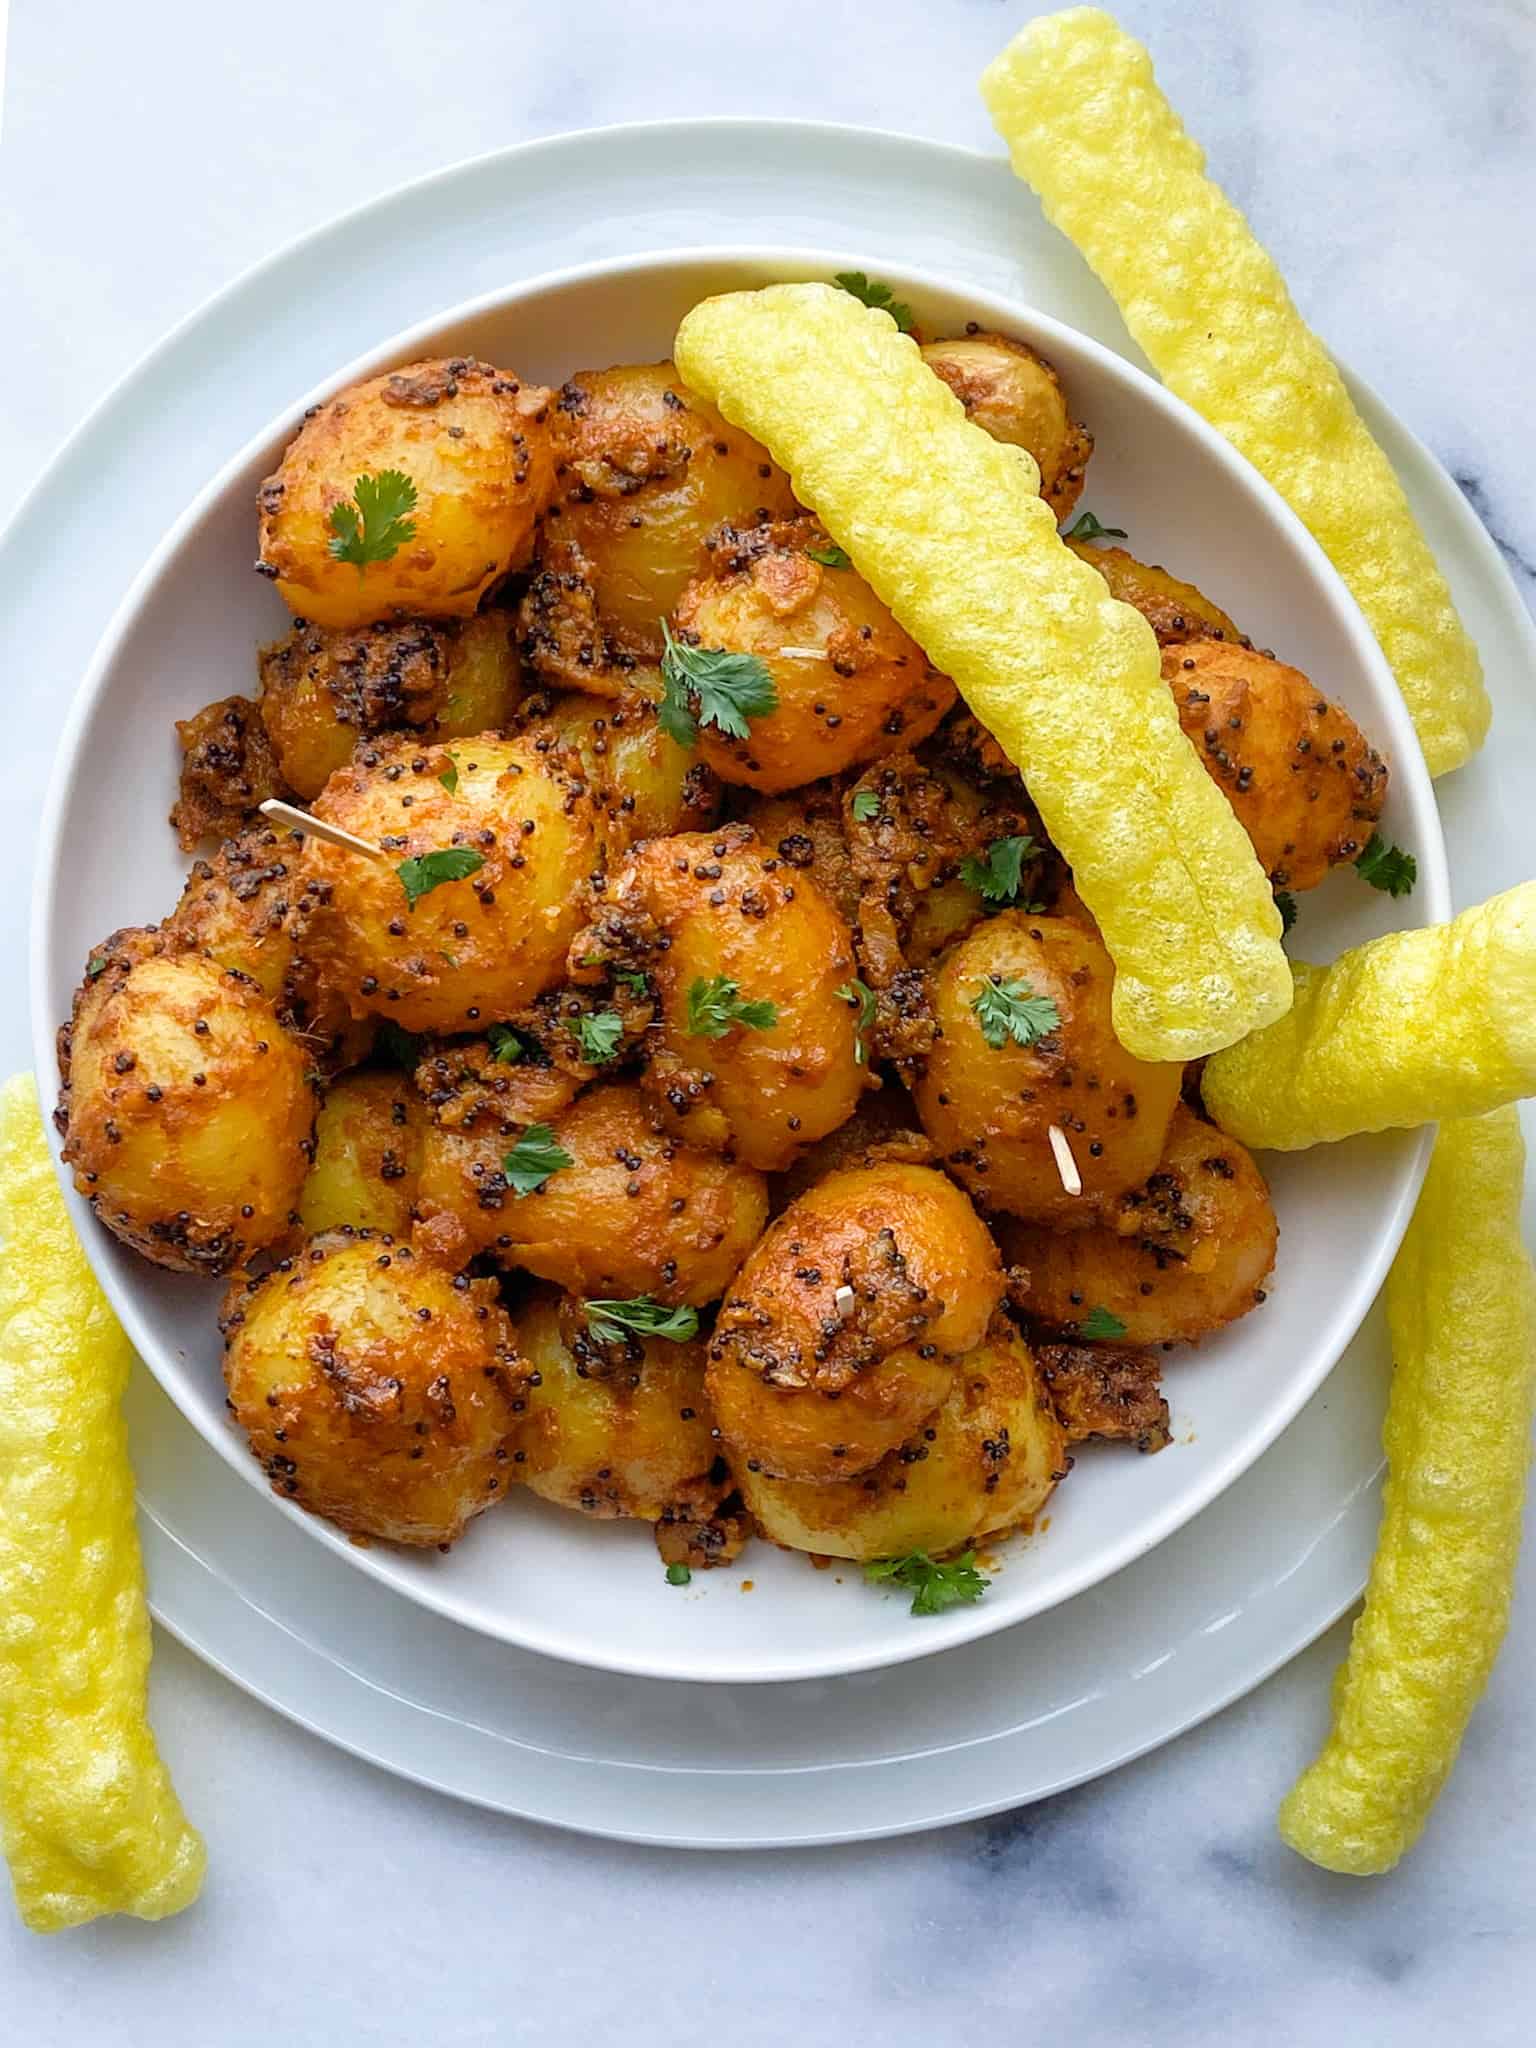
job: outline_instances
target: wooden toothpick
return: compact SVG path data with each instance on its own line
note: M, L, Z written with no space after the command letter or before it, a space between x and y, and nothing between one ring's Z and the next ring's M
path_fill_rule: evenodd
M1082 1195L1083 1185L1080 1173L1065 1132L1061 1127L1053 1123L1048 1128L1048 1134L1056 1165L1064 1190L1073 1197Z
M389 857L382 849L340 827L280 800L270 798L259 805L260 812L275 823L378 862L388 863Z

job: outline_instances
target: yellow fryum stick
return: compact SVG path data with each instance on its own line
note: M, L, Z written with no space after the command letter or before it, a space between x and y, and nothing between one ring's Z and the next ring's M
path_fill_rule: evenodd
M1536 1092L1536 882L1524 883L1464 912L1448 924L1386 935L1352 949L1326 969L1296 964L1296 1000L1286 1017L1209 1061L1202 1078L1204 1104L1221 1128L1251 1147L1288 1151L1386 1128L1413 1128L1448 1117L1476 1115Z
M51 1164L31 1076L16 1076L0 1090L0 1679L0 1833L22 1919L36 1931L52 1931L116 1911L156 1919L190 1904L201 1887L204 1845L183 1815L146 1721L146 1683L151 1644L134 1516L133 1486L120 1403L133 1355L77 1243Z
M680 374L734 422L766 444L856 566L936 664L945 669L1016 764L1116 964L1113 1027L1127 1050L1146 1060L1187 1060L1232 1042L1283 1012L1292 992L1270 888L1243 830L1181 731L1151 631L1137 612L1107 597L1101 577L1061 543L1032 459L967 422L962 406L888 317L830 286L801 283L727 295L701 304L684 319L674 346Z
M1115 299L1131 332L1167 385L1223 434L1269 481L1309 528L1355 596L1396 675L1433 775L1462 764L1483 742L1491 716L1477 653L1389 461L1358 413L1326 348L1302 321L1280 273L1239 212L1204 172L1204 156L1157 87L1148 53L1101 9L1075 8L1032 21L984 73L981 91L1017 172L1038 192L1048 218L1072 240Z
M1281 1805L1280 1834L1299 1853L1331 1870L1363 1876L1389 1870L1416 1839L1451 1768L1504 1636L1517 1561L1536 1384L1536 1289L1518 1225L1525 1151L1515 1108L1452 1122L1440 1131L1423 1193L1388 1282L1387 1298L1395 1371L1384 1434L1388 1468L1381 1525L1363 1609L1335 1685L1333 1729L1322 1751Z

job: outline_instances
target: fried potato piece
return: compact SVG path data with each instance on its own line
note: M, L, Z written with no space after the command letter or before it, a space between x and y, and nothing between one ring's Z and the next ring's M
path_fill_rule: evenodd
M955 700L954 690L851 566L828 566L829 540L814 520L803 517L742 529L724 528L709 538L707 569L688 584L673 611L677 635L690 644L757 657L773 680L778 706L751 719L749 737L739 740L706 723L698 731L699 756L726 782L779 793L916 744L934 729Z
M313 807L316 814L385 849L390 860L377 863L309 836L302 856L298 941L323 982L355 1016L384 1015L409 1031L462 1031L511 1016L559 979L567 945L581 918L580 888L597 862L597 817L577 761L556 747L541 750L528 739L481 735L445 749L404 735L360 748L352 764L332 778ZM442 882L410 904L396 866L404 860L455 847L476 853L482 865L466 877Z
M284 780L255 702L237 694L206 705L190 719L174 722L183 756L178 797L169 817L183 851L192 851L203 838L237 835L266 799L288 799L293 793Z
M996 1247L964 1195L932 1168L888 1162L831 1174L799 1198L769 1227L741 1269L718 1315L710 1348L709 1395L726 1443L741 1461L783 1478L820 1482L860 1474L907 1440L947 1396L958 1357L979 1343L1001 1298L1003 1279Z
M182 1811L146 1719L151 1640L135 1521L133 1480L120 1404L134 1356L86 1261L63 1203L47 1149L32 1076L18 1074L0 1090L0 1615L0 1835L21 1919L34 1932L52 1932L114 1911L152 1920L177 1912L197 1898L206 1865L204 1844Z
M1118 304L1128 328L1167 385L1222 433L1284 497L1328 554L1369 620L1406 698L1432 775L1460 765L1483 742L1491 715L1476 651L1389 461L1361 419L1327 350L1301 319L1278 270L1237 209L1204 173L1202 153L1157 87L1146 50L1098 8L1076 8L1029 23L983 75L981 90L1018 174L1037 190L1048 218L1074 242Z
M1182 1085L1182 1066L1136 1060L1118 1042L1111 1025L1114 969L1095 934L1072 922L1010 910L989 919L942 958L935 976L934 1009L939 1033L913 1091L922 1122L948 1168L986 1212L1003 1211L1058 1228L1081 1229L1146 1180L1161 1157ZM999 985L1022 1000L1048 1001L1056 1021L1026 1045L1005 1034L996 1046L985 1034L978 1006ZM1066 1131L1083 1182L1081 1195L1066 1193L1047 1133L1053 1123Z
M1246 647L1249 642L1229 616L1194 585L1176 577L1159 565L1143 563L1124 549L1085 540L1065 540L1072 553L1098 571L1113 597L1139 611L1152 627L1160 646L1167 648L1206 637Z
M1380 1529L1364 1605L1333 1692L1333 1728L1320 1754L1287 1795L1278 1815L1281 1837L1298 1853L1330 1870L1361 1876L1389 1871L1416 1840L1446 1780L1505 1633L1513 1593L1536 1398L1536 1290L1520 1224L1525 1149L1515 1108L1442 1124L1419 1203L1388 1280L1387 1305L1395 1366L1384 1433L1388 1469Z
M549 746L548 735L578 760L597 813L597 829L602 865L615 866L629 847L652 837L708 828L718 815L721 791L711 769L662 731L657 714L663 687L659 670L639 665L628 673L628 692L609 700L573 691L553 698L541 694L526 700L516 724L541 748Z
M451 1545L474 1517L498 1500L512 1476L508 1444L527 1372L493 1281L455 1276L391 1238L341 1230L316 1237L264 1276L235 1278L220 1316L230 1407L276 1492L356 1535L420 1547Z
M332 630L303 622L259 653L260 713L283 776L301 798L315 799L331 775L349 764L359 741L405 727L437 741L464 737L504 727L521 693L521 668L510 614L496 609L464 621L381 623L359 629Z
M580 1305L542 1292L517 1311L517 1345L534 1372L511 1441L519 1478L540 1497L599 1519L629 1518L658 1522L681 1504L695 1513L707 1496L717 1502L730 1482L708 1483L719 1454L706 1401L702 1342L633 1338L618 1348L595 1344L586 1330Z
M328 1088L316 1122L314 1159L300 1193L298 1208L301 1226L308 1235L348 1227L401 1237L409 1237L427 1121L426 1106L407 1075L379 1070L346 1074Z
M1082 423L1072 419L1059 375L1051 363L1026 344L994 332L968 331L965 335L923 345L922 358L959 398L969 419L1000 441L1026 449L1040 470L1040 494L1060 521L1072 511L1082 491L1086 466L1093 450L1093 437Z
M1091 1229L1061 1232L1000 1220L998 1234L1005 1259L1028 1276L1021 1304L1033 1319L1050 1329L1074 1336L1096 1307L1119 1319L1123 1341L1131 1346L1194 1341L1243 1316L1263 1300L1276 1255L1279 1228L1266 1183L1245 1149L1180 1104L1174 1114L1160 1162L1144 1186L1105 1206L1104 1221Z
M1291 992L1271 889L1231 809L1197 763L1158 673L1157 644L1144 619L1106 597L1101 579L1061 544L1031 457L978 431L892 320L833 287L801 283L727 295L696 306L677 333L678 368L728 415L764 439L791 471L798 491L1015 762L1116 963L1115 1031L1141 1059L1195 1059L1283 1014Z
M861 880L853 866L844 827L845 791L840 781L828 780L809 783L788 793L765 797L749 803L743 815L765 847L787 865L809 876L852 928L860 917Z
M592 1087L549 1121L555 1142L570 1158L534 1192L518 1197L503 1165L522 1130L492 1111L453 1127L435 1122L426 1135L417 1202L426 1241L459 1261L482 1248L508 1266L521 1267L582 1296L625 1299L646 1293L668 1303L702 1304L722 1295L767 1221L767 1182L753 1167L696 1149L667 1134L637 1087L613 1081Z
M1463 912L1449 924L1387 934L1350 950L1326 969L1295 962L1296 1000L1290 1016L1208 1062L1202 1078L1203 1100L1218 1125L1251 1147L1291 1151L1365 1132L1414 1127L1449 1117L1475 1115L1536 1092L1536 886L1533 880Z
M925 1426L861 1477L809 1484L777 1479L747 1468L741 1475L742 1498L766 1538L790 1548L862 1561L905 1556L917 1550L938 1556L987 1535L1016 1527L1038 1513L1069 1466L1063 1432L1027 1344L1001 1317L983 1341L956 1364L946 1398Z
M152 927L117 932L92 955L58 1045L62 1086L56 1120L64 1136L62 1156L102 1225L153 1263L181 1272L223 1273L288 1229L310 1157L316 1104L304 1056L255 984Z
M1276 889L1307 890L1322 882L1331 866L1353 860L1369 840L1386 804L1388 767L1348 713L1322 695L1303 673L1255 650L1203 640L1165 652L1162 663L1185 730L1211 776L1221 785Z
M1059 1343L1035 1345L1035 1359L1067 1442L1125 1440L1134 1442L1139 1453L1156 1453L1171 1441L1169 1407L1160 1389L1161 1364L1155 1350Z
M531 557L535 525L554 491L548 392L472 358L418 361L356 384L310 412L260 493L260 567L295 614L317 626L347 630L389 618L469 618L492 586ZM356 520L362 504L354 496L359 478L378 479L387 472L401 473L416 490L407 518L412 530L388 555L359 563L333 554L332 512L351 503Z

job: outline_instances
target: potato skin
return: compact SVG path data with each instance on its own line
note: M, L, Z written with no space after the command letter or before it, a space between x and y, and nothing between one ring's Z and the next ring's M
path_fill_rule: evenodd
M304 1057L254 983L186 946L177 936L148 928L119 931L94 952L74 1000L72 1021L60 1035L61 1098L56 1120L64 1134L63 1157L102 1224L157 1265L184 1272L221 1273L288 1230L309 1159L316 1106Z
M484 363L458 357L414 362L352 386L308 414L274 474L260 486L260 567L274 582L292 612L315 625L349 629L391 617L468 618L495 581L530 560L535 524L554 490L548 392ZM352 498L358 476L399 470L415 485L414 534L388 559L359 566L331 555L331 512Z
M894 1160L831 1174L792 1203L767 1230L740 1270L719 1312L710 1346L709 1395L726 1443L738 1461L785 1478L824 1482L865 1471L908 1439L947 1396L958 1357L981 1341L1002 1296L1003 1278L996 1246L965 1196L938 1171ZM836 1300L841 1288L852 1289L852 1310L844 1317Z
M638 667L630 675L628 693L611 700L571 691L552 698L541 694L526 701L518 723L538 745L547 745L546 733L578 759L597 812L597 830L603 865L614 866L630 846L653 837L707 828L718 814L721 793L717 779L700 759L662 732L657 715L663 686L658 669Z
M386 1237L339 1232L320 1235L263 1278L238 1278L227 1292L220 1321L226 1340L225 1377L231 1409L277 1492L351 1533L410 1546L446 1546L457 1540L470 1520L501 1497L513 1474L508 1441L519 1412L526 1372L493 1282L456 1277Z
M1276 889L1307 890L1321 882L1332 865L1354 859L1366 844L1385 804L1388 780L1387 765L1346 711L1329 701L1303 673L1253 649L1202 640L1164 653L1163 672L1172 689L1182 725L1211 777L1223 788Z
M354 1016L386 1015L410 1032L465 1031L509 1016L559 979L568 943L580 919L579 890L597 860L596 814L575 762L522 738L478 737L453 743L452 752L405 735L361 747L351 766L332 777L314 806L315 813L388 850L390 860L377 863L309 836L302 857L299 944L323 980ZM477 851L484 863L473 876L443 883L409 906L395 865L405 858L457 845ZM439 778L452 766L458 781L451 792Z
M426 1107L406 1074L379 1069L345 1074L327 1090L316 1121L314 1158L302 1188L298 1206L302 1228L311 1235L344 1227L409 1238L427 1120Z
M535 1192L519 1198L509 1187L501 1162L525 1127L488 1111L453 1129L435 1122L426 1133L417 1205L428 1240L458 1259L480 1249L585 1297L626 1299L646 1293L665 1303L701 1305L722 1295L767 1220L766 1179L752 1167L695 1149L664 1133L638 1087L616 1081L597 1084L549 1120L555 1140L572 1158ZM458 1224L459 1234L450 1234L442 1218Z
M632 851L608 883L598 923L576 937L571 950L573 973L592 973L586 962L612 962L648 973L658 1006L654 1052L641 1083L670 1129L701 1149L722 1150L763 1171L781 1170L803 1148L846 1119L869 1081L867 1068L858 1063L856 1007L836 993L857 973L849 928L816 886L761 845L748 827L650 840ZM766 1030L732 1024L722 1037L710 1038L689 1032L689 989L718 976L737 983L742 1001L770 1001L777 1021Z
M1112 963L1096 933L1072 921L1012 911L988 920L943 956L936 971L933 1002L941 1033L913 1090L925 1130L939 1148L949 1170L988 1212L1004 1211L1064 1229L1089 1225L1107 1201L1142 1184L1158 1162L1182 1085L1181 1064L1140 1062L1121 1047L1111 1027ZM989 977L1026 983L1033 994L1053 1000L1061 1025L1027 1048L1007 1040L995 1049L984 1038L972 1004ZM1072 1197L1062 1186L1047 1136L1053 1121L1065 1129L1081 1174L1083 1193Z
M1051 364L1026 344L997 333L980 331L924 345L921 355L961 401L968 417L999 441L1028 449L1041 471L1041 495L1060 520L1077 504L1094 438L1081 423L1072 420L1058 373Z
M1266 1184L1246 1148L1180 1105L1173 1118L1163 1156L1148 1183L1107 1208L1104 1223L1091 1229L1059 1234L1004 1220L998 1226L1004 1257L1029 1276L1022 1306L1043 1326L1071 1336L1091 1307L1103 1306L1125 1326L1118 1343L1131 1346L1194 1341L1242 1316L1260 1302L1277 1253L1278 1225Z
M1194 585L1176 577L1159 565L1142 563L1125 549L1090 541L1068 539L1065 545L1104 578L1111 596L1141 612L1152 626L1159 643L1166 647L1206 637L1245 646L1250 643L1230 617Z
M598 1519L631 1518L656 1523L679 1503L694 1504L717 1459L717 1449L704 1391L704 1349L699 1341L633 1340L612 1354L589 1341L578 1307L542 1291L517 1312L517 1345L534 1372L511 1440L519 1478L540 1497Z
M744 529L724 528L709 538L707 570L688 583L673 613L677 636L690 644L757 656L772 676L778 701L775 711L752 717L748 739L736 739L709 724L699 726L699 755L725 781L772 793L785 791L916 744L931 733L956 699L954 685L939 673L852 567L830 568L812 557L831 545L816 521L802 517Z
M521 670L511 614L493 610L460 623L413 621L337 631L303 622L260 652L261 716L284 779L306 801L317 797L331 775L348 765L359 741L407 727L435 741L465 737L505 726L521 694Z
M925 1426L861 1477L815 1484L786 1481L747 1469L739 1476L744 1502L765 1538L790 1548L865 1562L923 1551L938 1557L991 1534L1012 1528L1037 1514L1070 1466L1063 1433L1027 1344L1006 1319L999 1316L985 1339L955 1365L946 1398Z

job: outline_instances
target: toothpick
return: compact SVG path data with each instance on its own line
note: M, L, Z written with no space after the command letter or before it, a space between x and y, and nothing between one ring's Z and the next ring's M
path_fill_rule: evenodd
M259 807L262 814L277 824L316 838L336 847L362 855L374 861L387 863L389 857L381 848L329 822L277 799L262 801Z
M1070 1196L1081 1196L1083 1189L1082 1179L1065 1132L1061 1127L1053 1123L1048 1128L1048 1134L1058 1172L1064 1189Z

